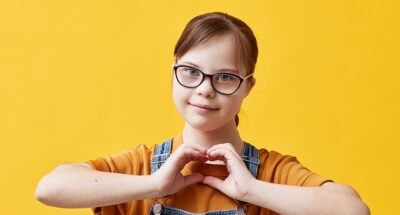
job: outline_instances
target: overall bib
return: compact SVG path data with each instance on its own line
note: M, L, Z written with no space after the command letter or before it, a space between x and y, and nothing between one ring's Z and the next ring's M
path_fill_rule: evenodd
M244 147L243 152L242 159L248 169L255 178L257 177L258 168L259 164L259 152L257 148L246 142L244 142ZM152 157L152 173L156 172L165 162L171 153L173 139L169 139L156 147L154 154ZM174 208L159 204L154 204L154 202L150 211L150 215L195 215L200 214L188 212L177 208ZM228 210L211 211L204 213L200 213L204 215L235 215L246 214L246 209L243 207L237 207L239 208ZM243 205L243 202L235 200L238 204L238 206Z

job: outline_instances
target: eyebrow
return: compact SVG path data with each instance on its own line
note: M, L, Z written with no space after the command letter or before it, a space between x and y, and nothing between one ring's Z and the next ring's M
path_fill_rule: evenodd
M239 71L235 70L237 69L225 68L221 68L215 71L220 72L224 72L228 71L234 73L239 74ZM202 68L194 63L187 61L183 61L182 64L188 64L201 70L202 70Z

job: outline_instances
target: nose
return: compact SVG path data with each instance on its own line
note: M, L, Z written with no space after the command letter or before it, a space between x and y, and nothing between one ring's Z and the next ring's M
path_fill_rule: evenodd
M205 77L203 81L196 89L196 93L203 96L210 97L214 97L216 92L215 91L212 85L212 82L211 77Z

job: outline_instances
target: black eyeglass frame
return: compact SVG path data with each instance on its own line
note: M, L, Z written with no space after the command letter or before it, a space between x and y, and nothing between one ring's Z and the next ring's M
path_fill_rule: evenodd
M246 76L242 78L241 76L231 73L225 73L207 74L205 73L199 69L192 66L190 66L182 64L174 64L173 67L174 72L176 80L182 86L188 88L195 88L201 85L207 76L208 77L209 77L211 82L210 82L213 89L217 92L224 95L231 95L235 93L240 87L243 81L253 76L253 73L251 73ZM214 86L213 81L213 77L221 74L232 75L236 77L240 80L238 87L231 93L224 93L217 90ZM177 69L180 67L185 67L193 69L200 72L202 75L202 79L199 83L198 85L191 87L183 85L179 80L177 74Z

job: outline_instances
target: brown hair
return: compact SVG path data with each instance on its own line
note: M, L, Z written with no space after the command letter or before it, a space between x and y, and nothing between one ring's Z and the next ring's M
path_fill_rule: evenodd
M254 72L258 54L258 48L256 39L252 31L247 24L239 19L225 13L219 12L213 12L211 13L206 13L195 17L187 24L175 46L174 55L176 59L181 57L193 47L205 42L212 37L227 34L232 34L234 38L236 51L234 55L237 68L241 71L245 70L247 75ZM236 114L235 120L237 126L239 122L239 118Z

